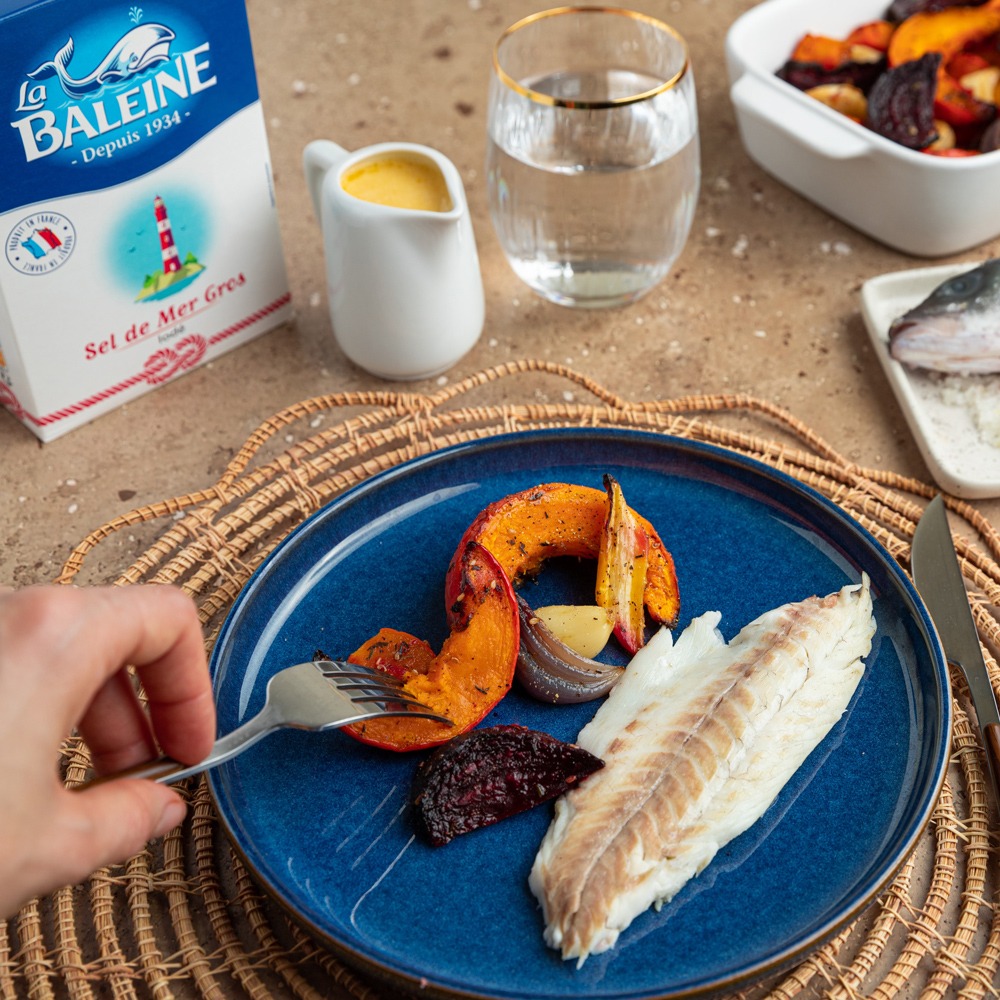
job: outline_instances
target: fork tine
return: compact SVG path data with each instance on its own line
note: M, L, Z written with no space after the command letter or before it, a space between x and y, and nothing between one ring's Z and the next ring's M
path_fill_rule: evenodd
M390 674L370 668L341 661L322 660L314 661L319 672L336 683L338 687L346 687L340 681L369 681L395 687L402 687L404 682L402 679Z
M410 717L424 718L453 726L454 721L434 712L424 704L403 691L404 680L381 671L344 661L322 659L313 661L320 674L348 697L352 702L358 704L369 703L373 706L369 718L384 715L406 715Z
M375 679L356 679L350 678L343 680L325 675L325 679L332 681L339 690L346 691L382 691L398 693L404 690L402 685L394 685L384 684Z
M404 706L400 709L373 711L368 714L360 716L354 720L355 723L367 721L374 718L381 718L404 715L409 718L421 718L444 724L453 728L454 723L451 719L434 713L425 708L421 710L412 706Z
M452 726L454 725L453 720L434 712L427 706L421 702L407 695L396 693L364 693L350 696L351 701L361 707L368 703L372 705L371 717L377 717L387 715L405 715L409 717L425 718Z
M412 706L429 711L427 706L417 699L405 694L393 692L361 692L361 693L349 695L351 701L355 703L369 702L378 705L383 703L391 705L399 704Z

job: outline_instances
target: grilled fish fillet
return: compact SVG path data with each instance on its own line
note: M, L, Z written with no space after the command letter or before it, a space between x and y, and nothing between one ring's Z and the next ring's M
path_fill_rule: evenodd
M623 677L578 738L578 744L604 760L606 766L557 801L554 818L542 842L529 877L530 888L543 906L546 943L579 962L613 947L622 931L652 904L658 908L708 865L720 848L759 820L788 780L844 713L860 680L875 628L868 577L861 584L771 610L748 625L727 645L717 630L719 612L710 612L693 621L675 641L664 628L634 657Z

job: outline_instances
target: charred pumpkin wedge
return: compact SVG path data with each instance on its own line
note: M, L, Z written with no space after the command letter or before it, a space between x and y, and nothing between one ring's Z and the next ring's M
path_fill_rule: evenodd
M508 578L493 555L476 541L464 545L455 562L454 579L448 580L455 593L448 612L451 632L436 657L425 642L399 630L383 629L348 657L349 661L371 666L404 678L404 691L453 723L453 727L426 719L399 717L377 718L344 729L361 742L396 751L416 750L441 744L473 728L501 699L511 687L519 649L519 619L516 599Z
M487 506L466 530L446 577L446 602L450 610L460 590L460 554L469 542L475 541L493 553L505 574L516 584L537 574L547 559L563 555L596 559L601 549L608 513L609 498L605 491L585 486L556 482L544 484L504 497ZM653 526L633 509L634 518L649 539L643 601L652 621L672 627L678 621L680 604L676 573L671 555Z

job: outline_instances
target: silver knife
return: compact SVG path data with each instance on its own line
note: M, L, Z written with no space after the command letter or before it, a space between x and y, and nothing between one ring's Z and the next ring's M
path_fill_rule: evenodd
M911 552L911 571L914 583L932 617L949 662L958 665L965 675L985 746L988 769L996 802L1000 808L1000 712L983 657L962 574L953 543L943 500L939 494L928 505L915 530Z

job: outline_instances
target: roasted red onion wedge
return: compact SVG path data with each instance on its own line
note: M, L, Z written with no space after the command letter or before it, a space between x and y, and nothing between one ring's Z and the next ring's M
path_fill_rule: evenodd
M610 665L582 656L557 638L536 615L522 596L516 595L520 620L520 648L515 674L522 687L533 697L541 701L556 704L576 704L602 697L617 683L624 671L623 667Z

